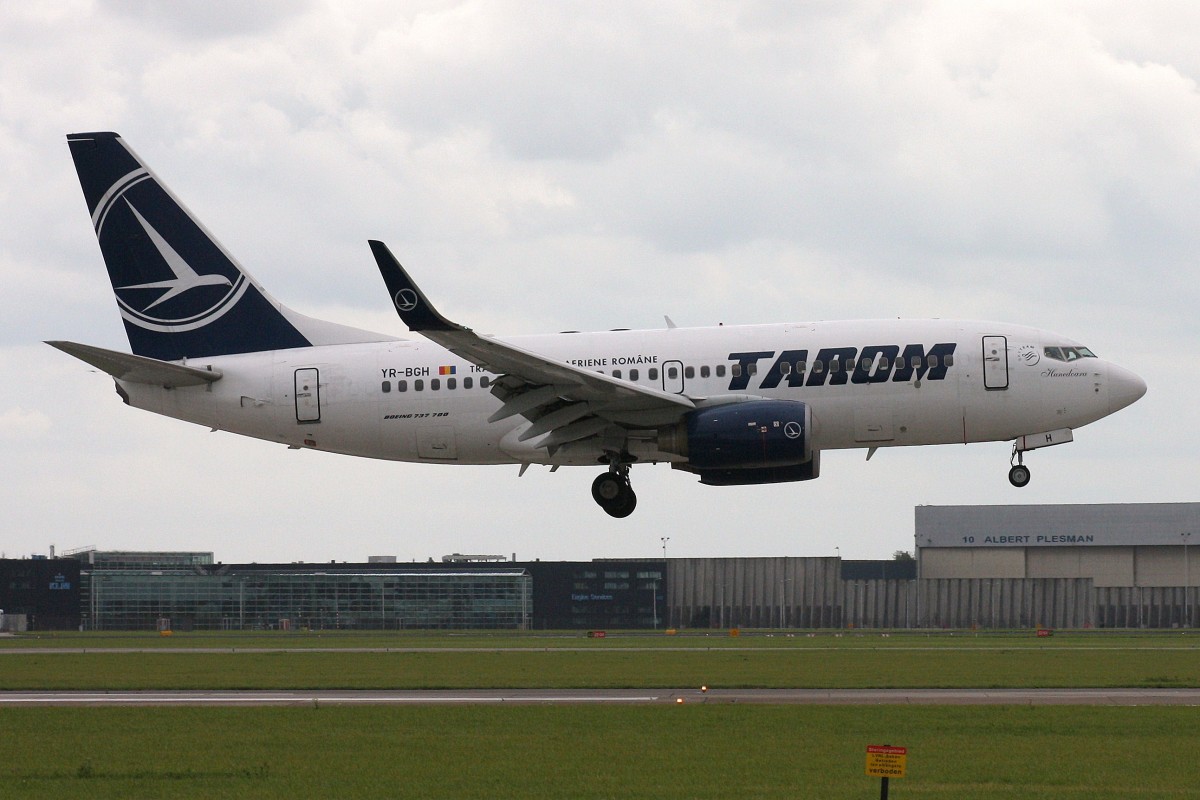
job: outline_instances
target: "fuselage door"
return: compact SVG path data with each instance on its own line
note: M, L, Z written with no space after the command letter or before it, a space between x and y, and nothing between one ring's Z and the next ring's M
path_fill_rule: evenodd
M294 390L296 417L297 423L316 423L321 421L319 385L319 371L315 368L303 368L295 370L294 377Z
M662 372L663 390L668 393L678 394L682 394L684 390L684 368L681 361L672 360L664 362L662 366Z
M1007 345L1005 336L984 336L982 342L983 368L983 377L985 389L992 390L1000 390L1007 389L1009 384Z

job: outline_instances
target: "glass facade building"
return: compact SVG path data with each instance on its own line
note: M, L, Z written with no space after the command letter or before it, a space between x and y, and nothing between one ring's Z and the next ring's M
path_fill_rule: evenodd
M529 562L525 564L534 578L535 598L532 628L539 629L648 629L665 628L667 615L666 605L667 575L666 562L655 560L599 560L583 562Z
M527 629L532 605L532 578L522 568L409 569L409 565L349 564L214 565L210 553L126 554L88 552L81 556L81 622L84 630L183 630L468 629Z
M79 614L73 626L88 630L314 630L489 629L532 630L584 628L649 629L666 627L667 569L663 560L606 560L585 562L493 561L395 563L394 559L375 559L366 563L220 564L209 551L160 552L104 551L87 548L67 554L79 570L73 581Z

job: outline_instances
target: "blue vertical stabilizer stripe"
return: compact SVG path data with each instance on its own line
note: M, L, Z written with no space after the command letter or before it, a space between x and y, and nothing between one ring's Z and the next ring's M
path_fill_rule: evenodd
M68 142L133 353L166 360L304 347L312 344L283 313L281 305L264 294L259 287L115 132L68 134Z

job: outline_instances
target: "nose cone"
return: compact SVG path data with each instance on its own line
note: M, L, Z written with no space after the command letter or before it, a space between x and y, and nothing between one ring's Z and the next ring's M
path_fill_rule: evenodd
M1110 362L1108 370L1109 382L1109 397L1110 413L1115 412L1130 405L1142 397L1147 392L1147 385L1143 379L1131 371Z

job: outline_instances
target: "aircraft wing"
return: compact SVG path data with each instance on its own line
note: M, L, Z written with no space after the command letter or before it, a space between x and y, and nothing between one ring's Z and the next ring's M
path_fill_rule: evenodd
M506 404L490 418L492 422L520 413L535 424L519 438L524 441L550 432L550 438L541 444L551 446L598 434L612 423L624 427L652 426L673 422L696 406L689 398L651 388L559 361L490 337L482 336L438 313L383 242L371 240L370 245L397 312L408 327L464 359L502 377L495 382L493 392Z
M214 382L223 376L219 370L202 369L106 349L94 346L64 341L47 341L46 343L95 367L120 380L171 388L200 385Z

